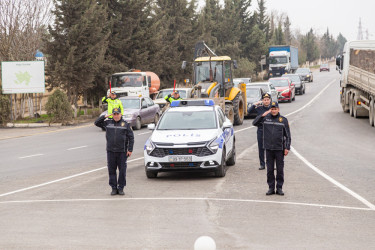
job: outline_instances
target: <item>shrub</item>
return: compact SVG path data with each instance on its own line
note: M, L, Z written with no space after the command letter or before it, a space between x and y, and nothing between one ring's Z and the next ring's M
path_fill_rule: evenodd
M0 125L4 124L8 121L10 120L10 111L11 113L10 106L10 101L8 96L6 95L0 94Z
M60 90L58 89L54 91L54 92L48 99L46 106L47 113L50 119L50 122L60 122L64 124L65 124L71 120L72 120L72 114L73 111L69 102L66 94Z

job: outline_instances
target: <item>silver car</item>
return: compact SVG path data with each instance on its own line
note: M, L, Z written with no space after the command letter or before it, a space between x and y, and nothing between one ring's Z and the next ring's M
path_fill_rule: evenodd
M271 95L271 101L276 102L278 102L278 93L276 89L275 88L272 83L268 82L255 82L245 85L248 87L261 87L264 91L265 92Z
M165 96L170 94L173 92L173 88L166 88L168 89L164 89L160 90L156 97L154 101L154 103L159 105L160 109L164 108L165 104L166 106L166 101L164 98ZM181 98L184 99L191 98L191 93L192 89L190 88L177 88L174 90L178 90Z

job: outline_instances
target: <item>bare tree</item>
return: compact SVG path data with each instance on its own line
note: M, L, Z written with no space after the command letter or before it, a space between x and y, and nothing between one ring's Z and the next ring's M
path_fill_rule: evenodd
M51 14L51 9L53 5L52 0L30 0L26 1L22 0L1 0L0 5L0 61L21 61L34 60L37 49L41 47L42 37L46 30L47 25L50 23L52 15ZM25 98L28 99L29 114L33 116L33 94L22 94L18 103L17 99L17 95L13 95L13 117L23 116L25 106ZM20 109L17 108L19 105Z

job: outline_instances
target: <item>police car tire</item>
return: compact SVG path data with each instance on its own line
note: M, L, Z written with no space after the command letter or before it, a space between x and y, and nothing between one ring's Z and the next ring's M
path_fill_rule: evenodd
M146 174L147 178L156 178L158 174L158 172L156 172L146 171Z
M232 104L233 102L234 118L234 125L239 125L243 124L244 117L244 113L245 107L243 99L241 94L239 92L235 98L234 97ZM240 109L242 109L242 113L241 115Z
M231 156L227 161L226 164L227 166L231 166L235 165L236 159L236 155L235 140L233 143L233 147L232 151Z
M225 150L223 150L222 159L221 158L221 163L215 172L215 176L218 177L224 177L226 175L225 162Z

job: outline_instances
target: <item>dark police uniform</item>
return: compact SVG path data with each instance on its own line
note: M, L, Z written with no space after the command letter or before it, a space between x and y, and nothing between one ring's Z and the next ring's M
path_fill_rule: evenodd
M263 140L263 125L261 121L257 126L257 134L258 148L260 164L260 168L259 169L261 170L265 168L265 162ZM248 113L250 113L254 111L254 109L257 113L257 117L258 116L264 115L262 114L270 109L270 106L267 107L262 104L261 104L256 106L254 105L253 105L249 108ZM271 99L270 95L268 94L264 94L262 97L262 99L266 97Z
M132 152L134 143L134 135L132 130L129 124L121 118L118 122L112 119L105 120L105 116L101 116L95 121L95 125L99 127L106 127L106 139L107 161L109 177L109 184L112 188L113 191L118 190L118 192L122 191L126 185L127 151ZM117 112L119 113L121 112L119 108L114 108L113 113ZM119 170L119 175L117 180L117 167Z
M276 161L276 173L277 171L276 180L276 187L277 191L281 191L280 194L282 193L282 188L284 181L284 149L290 150L291 141L291 137L288 120L279 113L275 116L270 113L264 117L260 116L262 115L256 117L253 123L255 126L263 122L263 128L264 148L266 149L267 171L267 181L270 190L275 190L275 184L274 165ZM278 103L273 102L270 107L278 107Z

